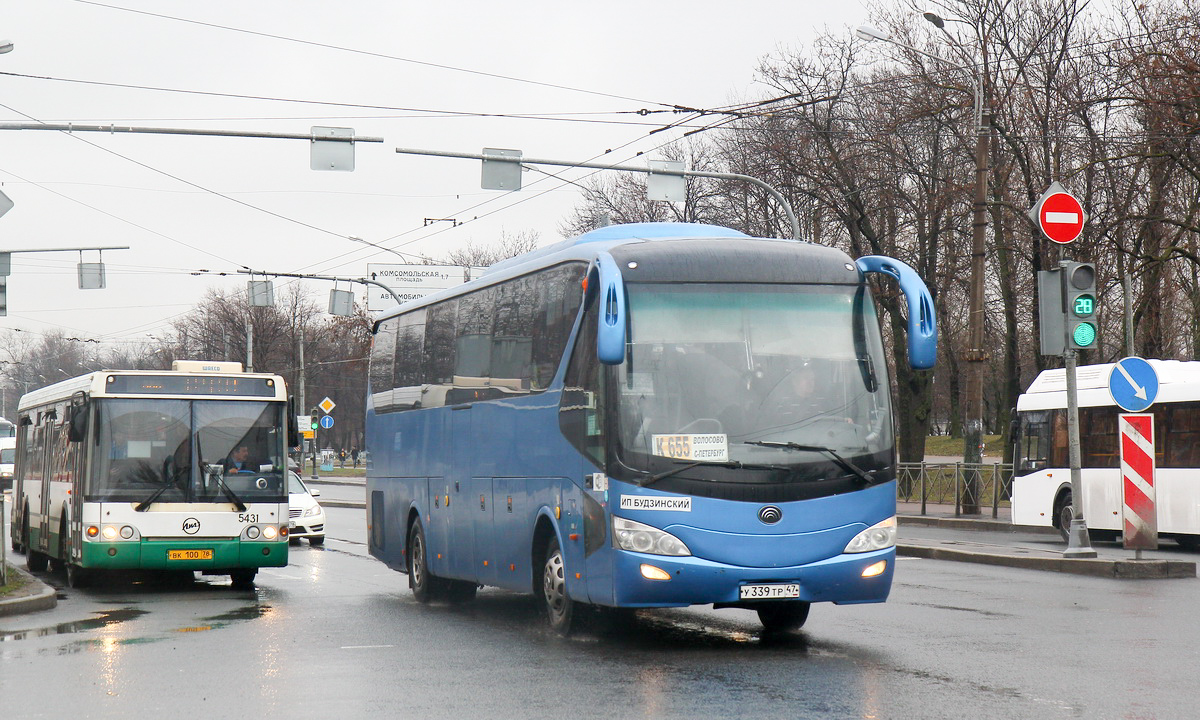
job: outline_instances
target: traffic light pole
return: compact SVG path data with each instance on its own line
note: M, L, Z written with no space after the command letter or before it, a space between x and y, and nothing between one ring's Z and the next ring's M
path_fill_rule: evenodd
M1096 558L1097 554L1090 544L1087 527L1083 515L1083 498L1081 478L1081 462L1076 364L1077 353L1074 349L1066 348L1063 355L1067 385L1068 443L1072 498L1072 517L1068 537L1068 546L1063 555L1068 558Z
M315 480L319 479L318 471L319 425L319 419L318 408L313 408L310 415L311 421L311 428L313 436L311 449L312 451L312 468L311 479Z

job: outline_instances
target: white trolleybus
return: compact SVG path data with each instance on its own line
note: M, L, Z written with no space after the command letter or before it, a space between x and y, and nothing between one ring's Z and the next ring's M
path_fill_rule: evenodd
M296 426L282 377L242 372L241 363L176 361L171 371L100 371L69 379L23 395L17 417L17 456L11 528L12 548L25 553L30 570L44 571L49 563L65 570L69 585L77 586L94 572L113 570L180 571L230 575L235 585L249 585L259 568L287 565L289 508L286 451Z
M1159 535L1175 538L1184 548L1200 549L1200 362L1149 360L1159 378L1159 394L1147 412L1154 414L1157 510ZM1067 536L1073 511L1067 436L1065 370L1055 369L1043 371L1018 400L1015 465L1012 489L1012 520L1014 524L1052 526ZM1077 377L1082 471L1083 515L1091 536L1097 539L1116 539L1122 531L1122 493L1117 415L1125 411L1115 405L1107 386L1114 363L1077 367Z

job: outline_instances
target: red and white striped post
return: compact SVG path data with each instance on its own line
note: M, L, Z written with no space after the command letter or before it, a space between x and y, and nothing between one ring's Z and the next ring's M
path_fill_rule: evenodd
M1144 549L1155 550L1158 546L1155 479L1154 416L1149 413L1119 414L1120 451L1123 495L1124 547L1140 551Z

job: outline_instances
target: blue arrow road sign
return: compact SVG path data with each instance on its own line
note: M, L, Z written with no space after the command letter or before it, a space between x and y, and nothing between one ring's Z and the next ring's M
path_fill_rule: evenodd
M334 425L334 418L329 415L324 415L320 420L320 426L324 429L331 429Z
M1126 357L1117 362L1110 373L1108 386L1110 394L1117 405L1129 412L1140 412L1150 407L1156 398L1159 387L1159 380L1156 372L1149 362L1139 357Z

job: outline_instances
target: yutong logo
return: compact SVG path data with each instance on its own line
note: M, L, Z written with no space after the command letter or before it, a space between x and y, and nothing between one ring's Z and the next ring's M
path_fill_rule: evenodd
M781 509L775 506L765 506L759 510L758 516L761 521L766 524L774 524L780 521L782 517L782 513Z
M190 535L198 532L200 528L200 523L198 519L194 518L188 518L183 522L182 531Z

